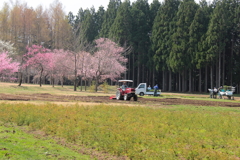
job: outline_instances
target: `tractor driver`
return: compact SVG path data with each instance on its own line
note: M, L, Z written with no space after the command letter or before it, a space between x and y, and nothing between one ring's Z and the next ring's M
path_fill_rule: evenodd
M125 90L128 86L127 87L126 82L123 82L122 89L124 92Z

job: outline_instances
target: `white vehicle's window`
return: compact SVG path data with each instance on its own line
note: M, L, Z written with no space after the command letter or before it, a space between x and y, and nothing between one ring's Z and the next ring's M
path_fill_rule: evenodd
M146 85L142 84L138 87L141 88L145 88L145 86Z

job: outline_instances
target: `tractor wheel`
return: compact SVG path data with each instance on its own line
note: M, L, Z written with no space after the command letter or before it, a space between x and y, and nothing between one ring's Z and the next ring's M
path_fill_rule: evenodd
M122 98L120 91L118 90L116 93L116 98L117 100L121 100Z
M125 102L127 100L129 100L129 99L127 94L124 94L124 98Z
M142 92L141 91L140 96L144 96L144 93Z
M134 101L137 101L138 98L137 95L134 95L133 99L134 97Z

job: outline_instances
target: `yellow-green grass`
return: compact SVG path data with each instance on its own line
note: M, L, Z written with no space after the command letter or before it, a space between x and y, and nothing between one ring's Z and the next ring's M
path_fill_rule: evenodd
M64 85L63 87L59 85L55 85L53 88L52 85L47 85L43 84L40 88L40 86L36 84L23 84L20 86L19 87L17 83L10 83L0 82L0 93L11 94L32 94L47 93L55 95L71 95L90 96L103 96L115 94L115 93L116 86L109 86L109 88L108 93L104 93L102 90L97 92L97 95L95 92L91 91L89 87L88 86L86 92L85 90L85 86L83 86L82 91L80 91L80 87L77 88L77 91L74 91L74 87L70 85Z
M19 128L12 125L8 125L1 123L0 124L0 159L4 160L6 159L19 160L42 159L40 160L47 159L76 159L87 160L91 159L90 156L80 154L66 147L57 144L54 140L48 139L42 139L36 138L32 135L27 134L19 129Z
M29 126L30 129L37 130L41 130L50 135L58 136L71 142L101 151L120 156L127 156L132 159L164 159L169 160L174 159L216 159L220 160L231 159L236 159L240 157L240 113L237 108L209 107L196 107L175 106L171 109L167 108L156 109L145 107L137 107L106 105L94 105L90 106L80 105L70 105L67 107L50 103L41 105L27 104L16 104L2 103L0 106L0 121L7 123L13 123L19 126Z

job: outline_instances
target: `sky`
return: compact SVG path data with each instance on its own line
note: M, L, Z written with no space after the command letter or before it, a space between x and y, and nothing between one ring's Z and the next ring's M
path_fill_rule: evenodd
M102 5L106 11L109 1L111 0L59 0L63 5L64 9L67 15L71 10L75 16L80 8L86 9L88 8L90 9L93 5L96 11L97 11L100 6ZM45 8L49 8L49 5L55 1L53 0L39 0L41 1L35 0L20 0L18 1L23 3L25 2L27 3L29 7L33 7L35 9L38 5L42 5ZM11 4L10 1L11 0L1 0L2 2L0 2L0 8L2 8L3 2L7 2L7 3ZM148 0L148 3L151 4L153 0ZM134 2L136 0L131 0L131 2ZM15 0L12 1L15 2Z

